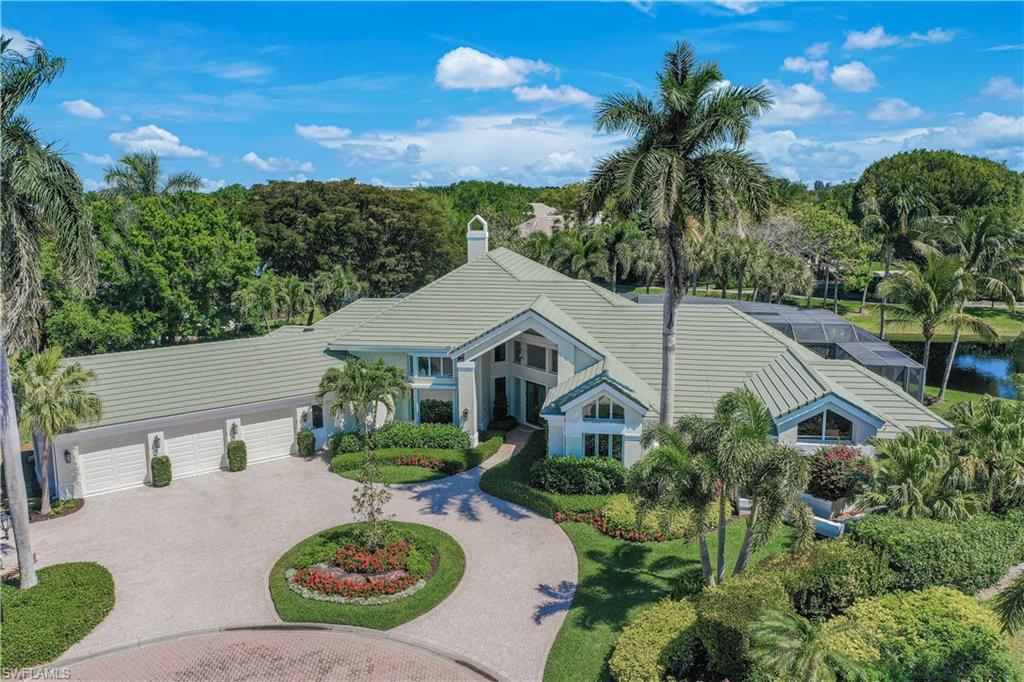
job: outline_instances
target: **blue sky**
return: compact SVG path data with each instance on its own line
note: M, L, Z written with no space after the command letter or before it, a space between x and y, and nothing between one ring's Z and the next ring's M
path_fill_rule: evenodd
M852 179L874 159L908 148L951 148L1024 167L1024 3L789 3L724 0L706 3L454 3L448 4L4 3L3 30L21 46L31 38L68 60L66 73L28 109L45 138L59 140L90 189L100 186L105 165L125 152L153 148L170 169L190 169L203 177L207 188L272 179L349 178L384 184L443 184L462 179L496 179L535 184L559 184L584 178L595 160L624 142L620 137L593 132L592 103L604 93L638 89L650 96L662 54L679 38L692 41L702 59L716 60L731 83L769 85L777 106L757 124L749 143L777 175L807 182Z

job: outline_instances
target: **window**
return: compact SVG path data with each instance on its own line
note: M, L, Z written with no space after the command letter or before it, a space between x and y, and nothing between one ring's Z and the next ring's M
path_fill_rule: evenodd
M623 406L607 397L602 396L593 401L586 404L583 409L583 418L586 420L603 420L624 421L624 410Z
M504 343L500 345L495 347L493 353L493 362L505 362L506 358L506 347Z
M322 406L318 405L313 405L311 410L312 414L312 429L320 429L324 427L323 412Z
M549 349L549 363L547 369L548 372L557 374L558 368L558 351L555 349Z
M513 348L514 352L513 356L513 360L516 364L523 365L523 352L522 343L519 341L513 341Z
M584 434L583 436L585 457L599 457L616 459L621 461L623 453L623 436L618 434Z
M799 441L815 441L848 442L853 441L853 425L850 420L832 411L824 411L798 424L797 435Z
M417 359L417 372L418 376L438 377L453 376L453 366L451 358L420 356Z
M529 344L527 346L527 365L534 368L542 370L546 369L546 348Z

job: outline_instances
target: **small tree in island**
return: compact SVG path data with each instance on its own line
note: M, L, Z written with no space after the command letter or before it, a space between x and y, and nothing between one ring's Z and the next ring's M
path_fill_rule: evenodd
M377 482L380 477L379 466L373 451L373 433L381 410L385 410L385 422L393 418L396 403L409 395L409 389L401 368L387 364L381 359L371 362L360 357L346 361L344 367L328 369L322 377L318 391L318 399L329 411L336 423L343 423L348 409L358 422L363 439L365 454L357 488L353 495L352 511L356 518L365 524L364 537L368 547L378 549L386 543L388 525L384 507L391 498L389 486ZM328 396L333 396L328 405Z

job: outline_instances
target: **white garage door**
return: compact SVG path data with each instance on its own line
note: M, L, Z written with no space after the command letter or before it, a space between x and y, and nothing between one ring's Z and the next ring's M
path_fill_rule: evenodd
M137 442L101 443L80 446L78 460L83 495L90 495L144 485L146 477L146 451L144 439Z
M187 428L166 431L164 452L171 460L173 477L216 470L220 468L224 451L224 430L217 422L212 424L194 425Z
M283 417L279 416L265 415L255 415L251 417L242 419L242 438L246 441L247 457L249 462L253 462L290 455L294 438L294 421L290 415Z

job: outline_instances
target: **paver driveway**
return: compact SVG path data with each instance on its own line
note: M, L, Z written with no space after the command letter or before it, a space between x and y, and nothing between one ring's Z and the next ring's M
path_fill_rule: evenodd
M278 623L267 586L269 570L286 549L317 531L351 521L351 495L356 483L329 473L325 461L292 458L255 465L240 473L219 472L175 481L166 489L141 488L87 499L86 508L72 516L32 525L33 545L40 565L91 559L107 567L115 578L116 606L104 622L66 654L74 657L150 637L216 627ZM509 446L471 472L432 482L395 487L387 510L399 519L435 526L454 536L466 553L466 572L458 588L436 608L394 631L439 650L457 653L513 680L540 680L548 650L563 621L577 577L577 561L570 541L551 520L481 492L477 484L483 468L495 465L513 449ZM521 441L525 432L513 432L514 440Z

